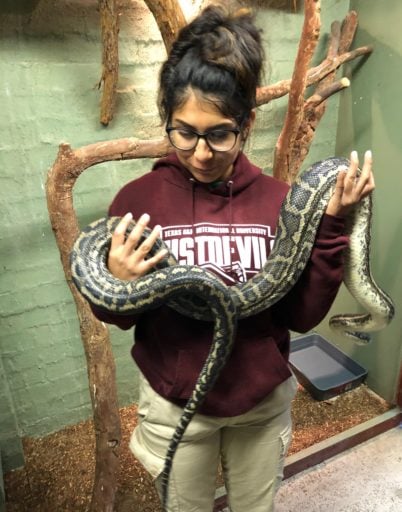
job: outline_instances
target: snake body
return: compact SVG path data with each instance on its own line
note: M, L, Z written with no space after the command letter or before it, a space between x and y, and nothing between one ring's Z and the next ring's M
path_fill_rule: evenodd
M345 234L349 234L349 245L346 251L343 281L351 294L366 312L361 314L348 314L336 315L330 318L329 325L333 330L353 339L358 344L367 344L370 340L370 332L380 330L386 326L394 316L394 306L390 297L377 285L372 276L370 263L372 204L372 197L368 196L356 206L353 215L347 219Z
M314 164L300 176L291 187L281 207L274 246L262 270L247 282L228 287L217 277L200 267L179 265L171 254L150 273L134 281L121 281L114 278L107 269L106 262L112 234L120 219L115 217L98 220L84 229L76 241L71 256L72 278L78 289L89 301L101 308L120 314L135 314L158 307L164 303L185 315L214 322L214 333L210 351L169 445L162 474L162 501L165 508L167 501L169 477L174 455L187 427L198 408L218 377L230 354L234 338L237 318L246 318L270 307L286 295L299 278L309 259L319 224L332 193L339 170L349 165L348 160L341 158L330 158ZM374 281L371 275L369 262L371 205L371 198L365 198L348 219L348 228L351 244L346 254L345 269L345 283L355 298L369 312L361 315L339 315L330 319L331 327L361 343L367 343L369 339L368 332L381 329L390 322L394 314L392 300ZM159 239L153 248L152 255L164 245ZM134 227L132 222L128 231Z

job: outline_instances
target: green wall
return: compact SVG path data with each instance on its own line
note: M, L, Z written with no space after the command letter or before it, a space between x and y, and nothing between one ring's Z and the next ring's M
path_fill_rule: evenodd
M0 2L0 200L2 215L0 234L0 316L1 320L0 343L0 447L5 468L16 466L21 459L20 437L42 435L86 418L91 414L84 355L74 305L64 278L54 237L49 224L45 196L46 173L56 158L59 143L66 140L75 148L98 141L136 135L139 139L159 136L161 132L155 104L155 93L159 66L166 54L156 24L142 0L125 0L121 2L120 54L120 76L115 120L106 129L99 124L100 93L97 87L101 72L101 49L97 0L8 0ZM110 201L122 184L148 170L152 162L142 161L104 164L86 171L79 179L74 192L75 207L82 225L103 215ZM274 82L291 76L303 18L302 14L261 10L257 20L263 30L268 60L267 81ZM250 156L269 173L272 165L273 148L282 125L286 102L285 98L259 108L256 129L248 148ZM136 370L130 358L132 334L111 328L112 342L117 365L119 398L122 405L135 401L137 394ZM330 106L318 130L307 164L334 153L339 95L330 99ZM326 37L331 21L344 17L350 2L345 0L328 0L322 8L322 36L316 59L325 52Z
M152 87L156 80L160 61L164 58L165 52L155 23L142 2L133 3L125 2L121 24L121 67L116 120L106 129L99 124L99 108L100 94L97 86L101 73L101 49L97 0L64 1L42 0L34 1L0 2L0 184L0 199L2 218L0 233L0 304L1 326L0 336L2 381L7 382L8 396L0 395L0 438L4 467L14 466L14 452L11 448L13 436L42 435L88 417L91 413L85 360L74 305L62 271L58 252L50 226L46 207L45 186L47 171L55 160L60 142L67 141L75 148L98 141L135 135L143 139L159 132ZM122 184L148 169L151 162L141 161L134 164L125 163L105 165L90 170L78 181L75 192L75 208L83 225L103 214L114 194ZM113 348L117 365L119 398L123 405L136 398L136 372L129 356L132 334L112 328Z
M352 63L344 70L346 75L353 74L351 87L341 95L338 129L337 154L346 155L354 148L362 155L367 148L373 150L376 185L374 196L374 216L372 230L372 272L375 279L394 300L397 313L392 323L385 330L374 334L372 343L365 347L358 347L329 333L327 327L323 324L321 331L329 336L344 350L368 369L368 383L371 388L390 401L394 401L402 358L402 238L401 234L402 224L401 192L402 186L402 110L401 95L402 73L402 33L396 20L402 17L402 3L397 0L389 0L385 3L372 0L353 0L350 7L359 13L359 27L354 47L371 44L376 48L362 67ZM361 311L346 290L342 290L333 308L333 313Z

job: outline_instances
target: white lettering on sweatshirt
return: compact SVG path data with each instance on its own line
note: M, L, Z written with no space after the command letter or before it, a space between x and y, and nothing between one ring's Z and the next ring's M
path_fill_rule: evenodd
M274 242L274 229L270 226L242 224L235 224L230 226L225 224L198 223L193 226L189 225L173 226L164 227L162 231L162 238L180 264L198 265L212 270L231 279L236 273L236 280L241 281L245 280L259 271L264 264Z

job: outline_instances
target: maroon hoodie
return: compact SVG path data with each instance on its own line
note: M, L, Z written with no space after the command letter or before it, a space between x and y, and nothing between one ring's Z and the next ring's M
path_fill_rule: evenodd
M241 153L235 163L233 172L228 181L210 184L198 183L173 154L156 162L151 172L123 187L112 202L109 211L110 216L122 216L130 211L137 220L142 213L150 214L152 226L158 224L162 225L162 237L181 263L200 265L214 272L230 285L247 280L260 270L272 246L280 207L288 190L288 185L264 174ZM343 250L347 245L347 237L342 234L344 225L343 219L324 214L320 225L310 260L301 277L289 294L272 307L252 317L239 321L235 343L229 360L199 411L204 414L224 417L238 415L246 412L262 400L276 387L291 375L288 365L289 347L289 331L306 332L318 324L327 313L339 289L343 272ZM165 398L182 406L190 396L212 341L213 324L184 317L166 305L138 316L124 316L107 313L94 308L94 312L99 319L127 330L136 324L132 356L154 390Z

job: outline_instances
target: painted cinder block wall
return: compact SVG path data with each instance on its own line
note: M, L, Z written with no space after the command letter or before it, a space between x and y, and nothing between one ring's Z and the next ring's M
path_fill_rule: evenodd
M155 22L142 0L121 0L120 77L115 119L106 129L99 122L100 93L97 86L101 72L101 46L97 0L7 0L0 3L0 197L2 217L0 232L0 309L1 319L0 342L0 449L5 470L22 464L21 438L25 436L41 436L91 416L85 361L74 305L64 278L54 237L49 224L45 195L46 174L56 157L59 143L66 140L75 148L98 141L130 136L141 138L158 137L162 132L155 104L158 70L166 54ZM74 192L75 207L82 226L103 215L110 201L121 185L150 169L152 161L140 160L105 164L87 170L79 179ZM264 38L269 64L266 71L267 81L274 82L291 76L303 19L303 15L274 10L261 10L257 21L264 30ZM269 173L272 165L274 144L281 128L286 105L286 97L258 109L256 129L247 149L252 159ZM135 401L137 396L136 371L129 354L133 334L110 328L116 362L120 405ZM332 98L306 164L335 153L339 95ZM327 0L322 7L322 36L316 59L325 54L326 35L332 20L344 18L349 6L349 0ZM189 16L200 2L183 0L182 5Z

